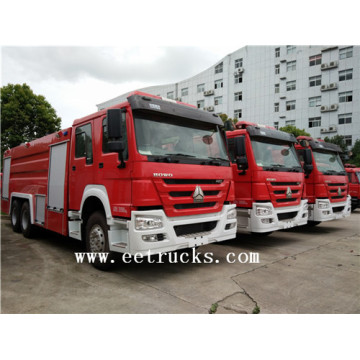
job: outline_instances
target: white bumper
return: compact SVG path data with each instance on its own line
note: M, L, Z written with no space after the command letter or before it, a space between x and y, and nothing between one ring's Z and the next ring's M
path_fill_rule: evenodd
M351 212L351 197L352 196L348 195L346 201L344 202L331 203L329 199L316 199L315 204L309 204L309 221L320 221L320 222L333 220L340 219L350 216ZM341 211L337 211L336 212L337 208L343 208Z
M238 231L248 231L258 233L271 232L273 231L291 228L297 226L305 225L308 220L308 213L307 200L301 200L299 205L295 206L276 208L273 207L272 203L253 203L252 209L237 209L238 217ZM257 214L257 208L268 208L268 214L261 215Z
M151 254L158 254L207 244L232 239L236 237L236 217L228 219L227 215L230 210L235 209L235 205L224 205L221 212L216 213L177 217L170 218L166 216L163 210L136 211L132 212L131 220L117 225L117 221L112 221L110 225L109 240L110 250L123 253L128 252L132 255L139 254L148 255L150 250ZM137 216L155 218L161 221L161 227L150 230L136 230L135 220ZM207 223L210 227L206 227L201 231L195 231L203 223ZM180 229L174 227L181 227L180 231L189 233L177 236L175 229ZM151 236L156 236L156 238L151 238Z

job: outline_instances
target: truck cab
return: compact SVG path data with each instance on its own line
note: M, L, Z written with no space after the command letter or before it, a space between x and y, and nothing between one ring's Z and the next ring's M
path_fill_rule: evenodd
M308 201L309 207L309 225L315 225L321 222L344 218L350 215L351 209L351 198L348 192L348 182L345 170L340 157L342 151L340 147L334 144L325 142L321 140L316 140L310 137L304 136L297 137L298 142L295 146L300 160L304 164L304 151L311 151L313 168L311 172L307 172L305 179L305 197Z
M349 194L351 197L351 201L352 211L353 211L359 207L360 207L360 168L355 166L356 165L349 164L345 164L345 170L347 174L349 183Z
M235 201L237 208L238 223L237 228L238 232L244 231L267 234L277 230L286 229L306 224L308 215L307 200L303 199L304 181L304 173L295 151L294 145L296 141L294 136L269 126L264 126L249 122L241 121L236 124L236 129L226 132L235 185Z

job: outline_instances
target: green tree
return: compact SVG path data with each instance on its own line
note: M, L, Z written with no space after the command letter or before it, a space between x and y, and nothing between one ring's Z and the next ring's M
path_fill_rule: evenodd
M357 166L360 167L360 139L357 139L354 145L351 150L352 155L351 155L349 160L348 162Z
M54 132L60 130L61 118L57 116L55 109L47 102L44 96L34 94L31 88L26 84L9 84L1 88L1 157L7 148L17 146L24 142L27 142Z
M335 136L330 138L326 136L324 139L325 142L327 142L335 144L339 146L341 146L340 147L344 153L347 152L347 146L345 142L344 137L340 135L335 135Z
M305 129L300 129L295 126L291 125L287 125L285 126L280 128L279 130L282 131L292 134L296 137L301 136L311 136L310 134L305 131Z

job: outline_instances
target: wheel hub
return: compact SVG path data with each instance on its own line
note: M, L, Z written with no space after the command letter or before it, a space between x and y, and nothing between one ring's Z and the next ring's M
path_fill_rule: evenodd
M105 252L105 237L104 233L102 229L99 225L95 225L91 228L90 233L90 251L93 252Z

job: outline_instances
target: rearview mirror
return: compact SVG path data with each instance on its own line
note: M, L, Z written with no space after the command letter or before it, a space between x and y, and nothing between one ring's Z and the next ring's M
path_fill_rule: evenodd
M246 155L245 138L245 136L239 136L241 137L236 137L234 140L234 156L237 166L239 170L243 170L243 174L246 172L244 171L248 169L248 163Z
M307 173L307 175L311 173L313 169L312 160L312 156L311 149L304 149L303 151L303 155L304 163L303 168L306 175Z

